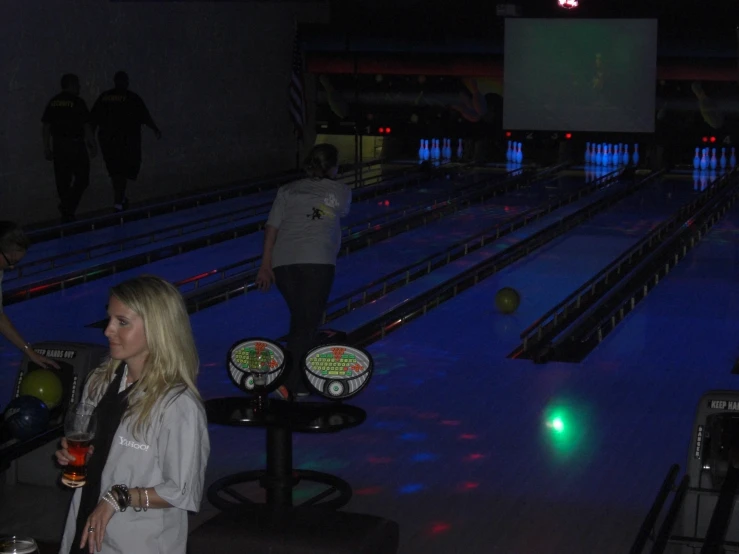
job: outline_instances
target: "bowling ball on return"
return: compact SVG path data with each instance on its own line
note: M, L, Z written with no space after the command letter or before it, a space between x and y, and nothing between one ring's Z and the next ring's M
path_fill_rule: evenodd
M516 311L520 304L520 294L514 289L510 287L504 287L497 292L495 299L496 306L499 311L505 314L511 314Z
M34 396L19 396L11 401L7 406L4 413L4 422L8 430L12 436L19 440L27 440L47 430L50 419L50 411L43 401Z
M52 370L42 368L33 370L25 374L21 383L19 394L33 396L43 401L49 409L53 409L60 404L63 396L63 387L61 381L56 373Z

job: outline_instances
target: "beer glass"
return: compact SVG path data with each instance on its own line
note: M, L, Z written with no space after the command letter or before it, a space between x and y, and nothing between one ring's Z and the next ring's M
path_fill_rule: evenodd
M61 482L72 489L85 486L87 473L87 455L96 431L97 423L97 417L94 405L82 402L78 404L71 409L67 415L65 422L64 434L68 445L68 451L75 457L75 461L70 461L63 471Z
M38 554L39 551L34 539L25 537L9 536L2 536L0 539L0 554Z

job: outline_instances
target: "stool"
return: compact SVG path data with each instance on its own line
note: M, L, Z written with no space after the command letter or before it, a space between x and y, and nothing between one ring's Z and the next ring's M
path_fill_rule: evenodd
M312 508L288 509L277 514L266 508L243 507L221 513L193 531L188 540L188 554L211 554L218 552L253 554L396 554L399 546L399 528L398 523L375 516Z

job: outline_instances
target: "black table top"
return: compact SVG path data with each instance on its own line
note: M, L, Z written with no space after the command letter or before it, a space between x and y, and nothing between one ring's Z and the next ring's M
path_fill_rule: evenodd
M246 427L275 427L303 433L333 433L361 425L366 420L366 412L359 408L341 403L327 402L289 402L278 400L269 400L261 411L252 397L228 397L212 399L205 402L208 421L213 424Z

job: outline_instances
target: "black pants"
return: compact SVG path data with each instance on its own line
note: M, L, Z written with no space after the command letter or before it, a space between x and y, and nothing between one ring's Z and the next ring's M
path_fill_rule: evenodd
M54 171L57 190L60 202L59 209L63 216L74 216L82 196L89 185L90 163L87 148L83 141L72 141L54 140Z
M126 197L127 180L136 180L140 170L141 162L141 141L140 136L130 135L123 133L117 134L100 132L99 141L104 161L114 189L114 204L124 204Z
M318 332L334 279L335 266L328 264L293 264L274 268L276 284L286 302L290 312L290 325L287 344L287 349L291 356L291 364L285 368L286 376L284 384L293 394L308 391L302 373L302 360L306 353L318 343Z

